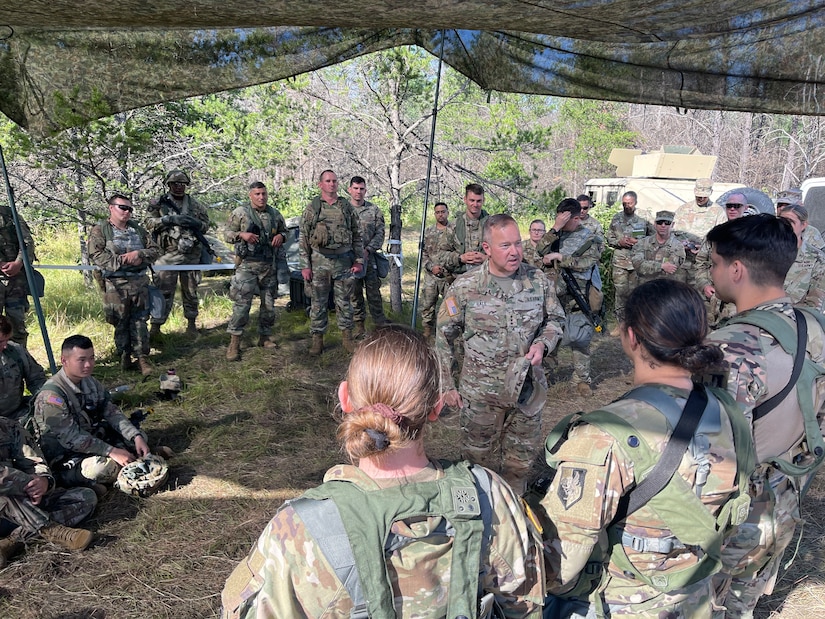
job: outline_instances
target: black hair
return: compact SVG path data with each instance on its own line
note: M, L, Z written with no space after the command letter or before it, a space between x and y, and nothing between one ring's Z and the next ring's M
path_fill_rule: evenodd
M366 185L366 182L364 178L360 176L353 176L350 181L349 186L351 186L354 184L362 184Z
M65 354L76 348L78 349L85 350L92 349L93 345L92 340L86 336L78 334L67 337L63 342L61 348L61 353Z
M480 195L484 195L484 188L479 184L475 183L471 183L466 185L465 190L465 197L469 193Z
M556 208L556 213L570 212L572 218L581 214L581 206L577 199L569 198L564 198L559 204Z

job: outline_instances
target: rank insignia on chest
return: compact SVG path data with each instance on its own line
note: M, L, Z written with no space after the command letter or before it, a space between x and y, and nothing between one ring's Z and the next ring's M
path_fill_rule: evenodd
M566 511L579 501L580 501L583 495L586 470L578 468L573 468L563 467L558 484L557 496Z
M457 303L455 297L451 296L445 299L444 302L448 315L452 317L459 314L459 308Z

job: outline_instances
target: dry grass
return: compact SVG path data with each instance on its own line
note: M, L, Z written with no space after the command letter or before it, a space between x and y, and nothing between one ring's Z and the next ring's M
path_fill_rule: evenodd
M207 296L203 319L207 328L196 341L183 335L184 322L176 312L162 347L152 355L158 368L175 367L186 382L185 397L179 404L157 399L157 378L142 379L137 373L121 375L114 361L104 358L108 340L95 374L109 386L127 383L132 387L121 399L124 410L150 406L155 410L145 423L152 445L167 444L180 454L171 461L169 489L142 501L113 491L103 499L89 526L98 534L94 545L83 553L71 554L37 541L0 573L0 617L12 619L67 619L200 618L217 616L223 582L283 500L319 483L326 468L343 459L335 440L335 389L345 373L348 358L333 327L327 338L329 349L319 361L306 356L307 326L302 312L285 313L282 306L277 328L282 347L274 352L246 347L241 363L225 362L227 304L222 295L226 280L210 277L206 284L216 292ZM805 509L808 522L798 558L777 586L777 594L761 603L757 616L796 619L823 613L823 523L825 488L819 479L810 492ZM566 413L588 409L616 398L629 387L625 380L630 368L616 339L601 335L595 342L593 373L597 388L593 399L573 395L564 385L571 363L569 351L563 351L545 411L546 431ZM454 457L458 440L457 415L451 414L433 425L428 436L429 453L437 457ZM405 288L410 287L415 242L407 244ZM60 326L58 321L51 325L54 345L78 325ZM45 362L44 350L35 344L36 357ZM247 329L247 345L252 345L254 325ZM101 338L106 338L110 329L101 328Z

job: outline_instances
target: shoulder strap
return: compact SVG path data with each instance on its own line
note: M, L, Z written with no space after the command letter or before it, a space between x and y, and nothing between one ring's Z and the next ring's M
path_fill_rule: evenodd
M789 394L797 384L802 371L803 364L806 356L807 336L807 322L804 316L800 310L794 308L794 312L797 322L797 337L796 348L792 372L788 382L782 390L754 408L753 411L753 417L754 421L766 415L778 406Z

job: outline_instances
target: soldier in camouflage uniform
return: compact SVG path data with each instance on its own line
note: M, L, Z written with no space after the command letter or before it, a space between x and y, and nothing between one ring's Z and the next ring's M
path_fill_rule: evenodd
M576 199L579 203L581 207L581 224L592 231L597 238L603 248L605 243L604 235L604 231L600 222L594 217L590 213L594 205L592 199L586 194L580 194Z
M457 342L462 341L465 356L458 383L458 391L448 391L444 401L452 407L461 409L462 457L500 473L517 491L521 490L533 460L540 449L541 411L528 411L507 395L504 386L508 371L525 358L536 368L546 354L553 351L561 338L564 315L551 282L541 271L522 263L521 239L517 224L509 215L494 215L485 221L483 248L488 258L480 267L458 277L449 290L438 314L436 348L441 354L445 377L450 375Z
M686 278L685 270L681 267L685 260L685 252L683 244L671 234L674 213L670 211L657 211L655 218L655 234L642 239L632 248L631 261L637 276L637 280L639 284L659 278L672 279L684 282Z
M808 220L808 210L803 206L793 204L781 209L778 216L789 220L797 236L799 245L796 258L790 268L784 282L784 289L794 305L801 305L811 307L820 312L825 312L825 253L810 245L804 238L804 231L809 227Z
M333 290L338 326L342 333L342 344L347 351L354 352L352 294L354 278L364 269L364 250L358 218L350 202L338 195L338 178L332 170L326 170L321 173L318 184L321 192L305 209L300 224L299 252L302 275L305 281L311 283L312 299L310 314L310 333L313 341L308 354L319 357L323 351L323 339L328 323L328 313L327 306L330 290Z
M460 521L450 519L456 533L446 535L440 532L447 519L438 502L444 494L451 504L458 498L450 484L467 464L432 460L426 456L424 426L437 419L441 408L437 359L425 340L406 327L395 325L378 328L355 353L345 382L338 389L344 417L338 434L353 465L337 465L328 470L321 486L282 506L260 536L247 557L233 571L222 592L223 619L265 617L350 617L355 603L330 564L328 556L304 516L307 503L318 504L318 498L331 495L338 512L355 559L354 573L361 586L370 616L441 618L457 615L476 616L477 590L493 595L507 618L540 618L544 587L541 548L532 525L525 517L518 498L497 474L475 466L477 474L490 481L489 502L493 534L484 541L482 522L469 511ZM390 531L401 542L384 552L384 542ZM464 524L480 525L468 538L460 536ZM474 492L478 484L467 478L461 496ZM455 602L471 607L456 613ZM430 507L425 513L417 508L424 502Z
M352 302L355 328L354 337L361 339L365 334L366 311L364 295L366 291L366 302L375 325L379 326L387 322L384 312L381 294L381 280L378 276L375 254L381 252L386 232L384 216L380 209L370 202L365 200L366 190L365 180L359 176L353 176L348 189L351 204L358 218L364 251L364 277L354 279Z
M10 341L12 330L11 322L4 316L0 315L0 416L17 420L27 412L29 398L23 395L25 386L34 395L47 380L43 369L25 348L14 342Z
M635 277L631 257L632 248L641 238L654 234L653 226L646 220L636 214L637 196L635 192L629 191L622 196L622 202L623 210L612 217L606 239L609 246L614 249L612 261L612 276L615 296L614 301L614 309L617 320L621 319L625 299L635 285ZM618 335L618 331L614 330L610 335Z
M454 276L471 270L481 264L486 258L485 254L482 249L482 232L484 224L489 215L483 208L484 198L484 188L480 185L472 183L466 186L464 200L466 209L457 215L448 232L442 236L438 249L440 255L439 260L440 264L447 268Z
M155 265L187 265L200 264L203 247L195 232L205 233L210 225L206 208L185 191L191 180L182 170L172 170L165 175L164 182L170 189L167 193L149 202L145 224L160 247L162 253ZM165 302L163 316L151 319L150 338L155 339L160 335L160 328L167 320L172 308L178 279L180 279L181 294L184 317L188 320L187 334L197 335L196 321L199 309L198 288L202 275L200 270L187 271L160 271L154 274L154 282L163 294Z
M99 489L100 484L107 485L114 482L122 466L150 453L146 435L132 424L111 400L108 390L91 375L95 364L94 348L90 338L75 334L64 341L61 350L61 370L45 383L35 398L32 418L28 424L38 441L59 485L65 487L85 486Z
M546 269L553 271L549 278L555 283L556 293L565 313L567 329L562 343L571 346L574 367L571 384L581 396L592 394L590 368L590 343L594 333L594 326L575 300L559 270L566 269L578 286L583 298L590 302L592 298L590 291L594 284L594 272L598 272L598 264L604 247L600 238L580 223L581 207L577 200L568 197L558 205L556 219L552 227L537 245L537 251ZM589 308L595 312L600 308ZM570 335L574 330L576 335Z
M700 249L702 241L710 230L718 224L726 221L727 217L724 209L713 203L710 199L712 191L712 181L707 178L701 178L696 181L694 190L695 200L684 203L676 209L673 227L675 236L684 244L686 259L684 265L687 275L687 284L696 287L698 272L695 258Z
M536 251L537 244L546 233L546 225L544 221L540 219L535 219L529 223L529 235L528 239L522 241L523 255L523 261L529 265L541 269L542 267L542 258Z
M777 216L786 207L792 205L804 206L802 191L797 188L792 188L778 193L776 201L776 208ZM825 251L825 240L819 230L812 225L808 225L803 232L803 237L807 244L821 251Z
M28 432L14 420L0 417L0 516L17 526L8 537L0 539L0 569L4 567L9 559L22 547L21 542L37 535L71 550L84 549L93 539L90 531L71 528L83 521L94 512L97 502L97 496L91 488L59 489L55 487L55 480L39 448Z
M92 228L88 242L90 262L99 268L103 279L103 298L106 321L115 327L115 345L124 370L131 368L133 355L137 357L140 370L144 376L152 375L153 369L148 360L149 342L147 323L149 316L149 280L146 269L160 256L160 249L145 229L131 220L133 209L130 199L121 194L115 194L108 200L109 219L100 222Z
M230 297L233 301L233 311L226 330L231 335L226 354L226 360L234 361L240 359L240 344L244 328L248 322L253 300L256 293L260 295L260 307L258 323L258 346L268 349L276 348L277 344L272 335L275 318L275 302L278 292L277 263L277 252L286 240L288 234L284 218L278 210L268 205L268 191L262 182L257 181L250 184L249 192L250 204L234 210L226 224L224 232L224 240L235 245L236 269L231 281Z
M12 340L25 348L27 344L28 332L25 324L29 306L28 296L29 292L25 273L23 269L23 255L18 240L10 207L3 204L0 208L0 314L5 314L13 325ZM28 227L24 220L18 216L26 249L30 261L36 260L34 242Z
M424 282L421 290L420 309L424 337L429 340L433 337L436 321L436 308L440 296L443 300L448 288L454 280L454 276L442 265L438 261L438 247L441 239L448 231L448 208L445 202L436 202L434 209L436 223L425 229L422 254L422 260L424 271Z
M702 344L708 329L701 295L681 282L661 279L640 285L628 297L620 333L624 351L634 363L634 390L602 409L563 421L546 440L547 461L555 471L550 487L540 502L548 586L552 604L554 594L565 600L566 611L560 615L576 619L599 616L650 619L710 619L714 606L712 574L721 567L717 557L724 535L733 526L726 502L739 519L746 516L747 496L740 495L739 483L745 484L752 459L737 457L737 450L751 447L738 442L749 434L737 404L723 390L696 387L690 375L704 372L722 361L720 348ZM698 425L671 481L631 514L625 502L650 472L648 461L660 460L689 397L699 397L702 391L709 398Z
M785 277L796 255L798 240L789 222L765 213L737 219L715 227L708 235L712 250L711 274L716 292L722 300L734 302L739 313L732 320L742 320L744 324L728 324L710 334L709 341L720 345L730 368L727 389L745 408L753 437L757 466L750 481L751 507L749 518L727 542L722 557L725 565L724 574L717 579L720 602L726 609L724 616L731 618L751 617L760 596L772 592L784 551L792 539L796 525L800 520L799 491L807 482L806 478L790 478L771 462L779 460L803 464L812 460L803 423L806 415L820 420L825 395L821 384L815 388L810 410L803 411L799 397L809 398L811 394L798 394L799 385L766 414L754 415L754 407L763 404L785 388L790 379L794 358L784 350L771 332L747 322L749 316L767 315L793 328L792 340L796 340L796 319L791 303L783 288ZM807 315L806 358L821 367L825 361L825 332L816 320Z

